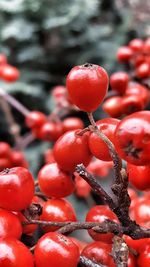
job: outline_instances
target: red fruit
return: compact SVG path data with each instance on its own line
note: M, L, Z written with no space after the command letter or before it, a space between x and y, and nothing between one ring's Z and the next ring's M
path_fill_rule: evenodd
M31 113L30 111L26 117L25 121L27 126L30 128L38 128L42 126L46 121L47 120L45 114L41 113L43 112L37 111L31 111Z
M109 171L113 166L113 163L111 162L107 162L99 160L95 158L95 159L91 161L87 168L88 171L97 176L99 176L99 178L102 178L108 175Z
M0 53L0 65L4 65L7 64L7 59L5 55L5 54Z
M89 136L89 147L92 154L97 158L104 161L112 161L108 147L105 143L96 133L92 132ZM96 122L96 124L98 128L105 136L109 138L110 141L114 144L115 144L115 140L114 133L119 122L119 120L112 118L106 118Z
M0 172L0 207L4 208L5 209L15 211L19 211L27 208L29 205L33 197L34 193L34 181L32 176L30 172L26 169L22 167L16 167L11 169L7 169L2 172Z
M97 109L98 107L102 102L107 92L108 86L108 76L106 71L101 67L97 65L91 64L86 63L86 64L72 68L67 77L67 88L69 96L71 100L76 106L82 110L87 112L91 112Z
M138 53L136 52L141 52L143 48L144 43L143 40L137 38L132 40L129 42L129 47L131 48L133 52Z
M113 89L120 93L120 94L124 94L126 90L129 80L129 77L127 73L122 71L118 72L116 72L111 75L110 78L110 84L112 88Z
M125 95L124 97L123 95L122 102L122 113L126 115L132 114L132 113L143 110L144 109L144 105L143 100L142 100L140 95Z
M82 252L85 247L86 247L87 243L84 242L79 240L80 239L78 239L74 237L69 237L71 241L72 239L73 243L74 243L78 246L80 253Z
M7 168L11 168L12 167L12 163L9 158L0 158L0 171L2 171Z
M14 82L19 79L20 74L18 69L17 68L7 64L6 65L5 64L1 70L1 78L7 82Z
M84 256L99 264L101 264L108 267L114 267L116 266L114 262L113 257L110 255L111 253L112 248L110 244L103 243L103 242L98 241L89 244L84 248L82 252L82 256Z
M148 89L144 86L138 83L133 82L129 83L129 84L126 90L126 95L128 96L133 95L131 96L136 96L136 95L140 97L143 102L144 105L147 105L150 99L150 95Z
M145 55L141 54L140 54L136 55L136 56L133 61L135 67L138 67L139 66L146 61Z
M150 68L149 64L145 62L146 63L143 63L139 66L136 68L136 72L135 73L138 78L145 78L150 76Z
M47 164L51 163L55 163L54 155L53 154L53 150L51 149L47 149L44 154L45 163Z
M85 128L84 127L83 121L79 118L73 117L69 117L71 118L67 118L63 121L62 125L63 123L63 131L65 132L73 130L81 129Z
M0 142L0 157L5 157L3 158L8 157L6 158L10 157L12 150L11 152L11 148L9 144L5 142Z
M77 266L79 259L79 249L75 243L69 238L65 236L58 233L48 233L46 234L40 238L36 246L34 256L35 254L35 261L36 267L47 267L51 266L56 267L64 266L71 267L77 267Z
M117 57L118 61L122 62L126 62L130 60L132 58L133 54L133 52L130 47L126 46L123 46L119 48L117 53Z
M40 171L38 175L38 180L41 191L47 196L49 197L60 198L65 197L71 194L74 190L74 184L72 179L68 174L61 170L59 168L57 163L53 163L51 164L45 165Z
M91 208L88 212L86 218L86 222L97 222L102 223L106 220L108 219L114 221L114 222L118 222L116 215L108 208L108 206L103 205L99 205ZM114 235L115 234L109 233L105 234L97 233L94 231L90 229L91 230L88 230L89 233L92 238L97 241L101 241L107 243L112 243L112 239Z
M150 240L150 238L146 238L142 239L134 240L130 237L128 236L124 236L125 241L129 247L137 251L137 252L141 252L140 251L143 246L143 245L147 244Z
M40 218L45 221L59 222L76 221L76 215L74 210L71 204L67 201L63 199L51 199L44 203L41 217ZM54 231L60 227L50 226L45 226L47 227L43 227L44 231L48 232L50 231Z
M115 96L111 97L104 101L104 102L102 106L103 110L111 117L117 118L121 116L122 114L122 97L118 96Z
M53 97L57 98L55 99L59 98L66 97L66 95L67 91L65 86L59 85L57 86L56 86L52 89L52 93Z
M0 267L34 267L34 264L33 257L30 251L29 250L23 243L16 239L12 238L5 238L0 240Z
M38 137L43 140L48 141L55 141L62 135L63 131L62 124L60 123L51 122L47 122L43 124L38 133Z
M150 111L140 111L142 112L137 112L124 118L117 126L115 133L116 143L115 141L115 146L117 150L117 151L122 158L128 162L135 165L148 165L150 161Z
M85 198L88 197L91 191L91 188L89 184L82 178L76 173L75 174L75 180L76 194L77 196Z
M150 242L149 242L143 246L142 247L140 251L139 258L138 256L137 262L137 266L140 267L149 267L150 265Z
M150 188L150 166L137 166L129 164L127 166L128 175L130 183L134 186L139 190L149 190Z
M150 228L148 227L150 227L150 199L144 199L138 202L134 205L134 217L136 222L144 227Z
M13 153L11 154L11 158L12 166L14 167L19 167L17 166L22 167L28 168L28 162L27 162L24 154L20 151L13 151Z
M82 135L79 135L80 130L73 130L75 131L71 131L67 132L62 136L58 139L54 146L53 153L54 153L54 157L56 161L62 170L69 171L74 171L77 164L84 163L82 164L87 165L90 161L92 156L88 147L88 136L86 133Z
M143 50L145 54L150 54L150 37L145 40Z
M23 225L23 229L22 229L24 234L28 234L26 235L33 234L34 233L38 226L35 224L30 224L28 225ZM16 215L21 223L23 222L27 222L27 220L25 216L20 212L15 212Z
M0 238L11 237L18 239L20 239L20 238L22 234L22 227L20 221L17 216L13 214L13 213L6 210L0 209Z

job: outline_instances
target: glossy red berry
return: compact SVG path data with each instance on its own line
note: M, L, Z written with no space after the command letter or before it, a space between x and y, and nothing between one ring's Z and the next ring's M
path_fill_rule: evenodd
M133 54L133 52L130 47L126 46L123 46L119 48L117 53L117 57L118 61L122 62L126 62L130 60L132 58Z
M38 136L39 138L46 141L56 141L63 133L63 128L61 123L51 122L47 122L42 125L43 126L39 129Z
M124 94L126 90L129 80L129 77L127 73L122 71L118 72L116 72L111 75L110 78L110 84L113 90L117 90L115 91L119 92L119 94Z
M54 151L54 157L56 161L62 170L74 172L77 164L84 163L82 164L87 165L90 161L92 156L89 149L88 144L88 136L86 133L82 135L79 134L80 130L74 130L76 131L71 131L67 132L62 136L58 139L54 146L53 153Z
M47 196L49 197L60 198L65 197L71 194L74 190L74 183L72 179L69 175L69 174L61 170L60 169L57 163L51 163L53 164L48 164L43 167L40 171L38 175L38 180L41 191Z
M9 210L15 211L19 211L24 209L27 208L31 201L33 197L34 193L34 181L32 176L30 172L26 169L22 167L17 167L10 169L6 169L2 172L0 174L0 207Z
M8 158L0 158L0 171L2 171L7 168L11 168L12 167L12 163L10 159Z
M102 102L107 92L108 84L108 76L106 71L101 67L97 65L91 64L86 63L86 64L72 68L67 77L67 88L69 96L74 104L79 108L84 111L89 112L91 112L97 109L98 107Z
M20 238L22 234L22 226L20 222L20 221L16 215L11 212L6 210L0 209L0 238L11 237L18 239L20 239Z
M22 153L24 152L18 151L13 151L12 155L11 153L11 158L12 166L15 167L19 167L17 166L22 167L28 168L29 166L28 162L27 162L24 154Z
M145 106L149 103L150 99L150 95L148 90L145 86L138 83L132 82L130 83L129 83L127 88L126 91L126 96L136 96L136 95L140 97L143 102L144 106Z
M7 64L6 65L5 64L1 70L1 78L7 82L14 82L19 79L20 74L18 69L17 68Z
M30 128L38 128L42 126L46 121L47 120L45 114L41 113L43 112L37 111L31 111L31 113L30 111L26 117L25 121L27 126Z
M122 97L122 113L126 115L132 114L132 113L143 110L144 109L144 105L143 100L142 100L140 95L126 95Z
M73 130L82 129L84 128L84 124L82 120L80 118L74 117L69 117L71 118L66 118L62 123L64 133L65 132Z
M124 118L117 126L115 133L116 143L115 141L115 146L119 154L123 159L132 164L137 165L148 165L150 161L150 111L140 111L142 112L137 112Z
M35 261L36 267L47 267L51 266L56 267L64 266L71 267L77 267L77 266L79 259L79 249L77 245L69 238L65 236L58 233L48 233L46 234L40 238L36 246L34 256L35 254Z
M34 264L33 257L30 251L29 250L23 243L16 239L12 238L5 238L0 240L0 267L34 267Z
M63 199L51 199L44 203L42 211L41 220L47 221L58 222L76 221L76 215L74 210L71 204L67 201ZM60 227L50 226L45 226L47 227L43 227L44 231L48 232L50 231L54 231Z
M114 222L118 222L116 215L107 207L109 206L102 205L98 205L93 207L88 211L86 218L86 222L97 222L101 223L108 219L114 221ZM112 239L114 235L111 233L104 234L98 233L90 229L91 230L88 230L89 233L92 238L97 241L101 241L107 243L112 243Z
M143 246L143 245L147 244L150 240L150 238L147 238L135 240L128 236L124 236L125 241L129 247L129 248L133 249L138 252L140 252L140 251Z
M143 48L144 43L143 40L137 38L135 39L134 39L129 42L129 46L132 50L134 53L141 52Z
M137 166L129 164L127 166L128 175L130 183L134 186L139 190L150 190L150 166Z
M147 243L143 246L141 248L137 261L137 266L140 267L149 267L150 265L150 242Z
M97 158L104 161L110 161L112 160L108 147L105 143L96 133L92 132L89 136L89 147L92 154ZM109 138L110 141L114 144L115 144L115 140L114 133L119 122L119 120L112 118L106 118L96 122L96 124L98 128L105 136Z
M150 76L150 65L146 62L144 63L143 63L139 66L136 68L135 75L139 78L146 78Z
M104 101L104 102L102 106L103 110L111 117L117 118L121 116L122 114L122 97L118 96L115 96L111 97Z
M135 221L139 224L144 227L148 227L149 229L150 223L150 199L144 199L138 202L134 205L134 215Z
M2 157L6 158L5 157L9 158L11 154L12 153L11 148L9 144L5 142L0 142L0 159Z

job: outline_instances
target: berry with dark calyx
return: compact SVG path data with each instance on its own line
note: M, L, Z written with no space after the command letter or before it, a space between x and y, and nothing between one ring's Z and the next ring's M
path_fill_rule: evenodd
M92 156L89 149L88 144L88 137L87 133L80 135L80 130L73 130L75 131L71 131L67 132L58 139L54 146L53 153L54 153L54 157L59 166L62 170L73 172L75 169L76 165L82 163L86 166L90 161Z
M47 267L51 266L56 267L64 266L69 267L77 267L80 255L78 246L68 237L65 236L58 233L47 233L39 239L37 244L35 248L35 252L34 254L36 267Z
M116 128L115 135L116 143L115 141L115 146L117 151L122 158L123 159L130 163L134 165L149 165L150 161L150 111L139 111L141 112L136 112L126 117L121 121L118 124Z
M65 197L73 193L75 187L72 179L69 175L69 174L59 169L59 167L57 163L51 163L53 164L48 164L43 167L42 168L39 172L38 174L38 178L39 186L41 190L45 195L49 197L60 198Z
M122 97L118 96L115 96L111 97L104 101L103 106L102 104L102 109L111 117L117 118L121 116L122 114Z
M117 58L119 62L129 62L127 61L131 60L132 56L133 56L133 52L130 47L126 46L121 46L118 50L117 54Z
M118 220L116 216L108 207L109 206L103 205L99 205L92 207L88 212L86 218L86 222L97 222L102 223L106 220L108 219L114 221L114 222L118 222ZM112 239L114 235L115 234L109 233L104 234L98 233L97 233L94 231L90 229L91 230L88 230L89 233L92 238L97 241L101 241L107 243L112 243Z
M73 221L71 222L77 221L76 215L74 210L71 204L67 201L63 199L51 199L49 200L43 204L42 214L40 217L40 219L45 221L60 222L66 222ZM41 228L43 228L45 232L54 231L58 229L60 227L54 226L44 226Z
M45 122L39 130L38 133L38 138L39 138L46 141L55 141L62 135L63 131L62 125L59 121L59 123L53 122L46 122L46 124Z
M26 124L29 128L38 128L42 126L47 120L45 114L41 113L43 112L37 111L32 111L26 116L25 120Z
M34 267L34 262L33 257L31 253L27 247L21 242L18 240L14 238L3 238L5 239L0 239L0 267Z
M19 79L20 74L18 69L17 68L7 64L5 65L1 68L1 78L7 82L14 82Z
M14 167L16 168L6 169L4 171L0 172L0 207L9 210L15 211L19 211L27 208L29 205L33 197L34 193L34 182L33 178L31 174L26 168L20 167Z
M62 123L64 133L65 132L72 130L82 129L84 128L84 124L82 120L79 118L73 117L69 117L71 118L66 118Z
M96 133L92 132L89 136L89 147L92 154L97 158L104 161L112 161L112 160L108 147L105 143ZM106 135L113 144L115 144L115 140L114 133L119 122L119 120L114 118L106 118L96 122L96 124L98 128L100 131L101 132Z
M82 110L87 112L91 112L97 109L98 107L102 102L107 92L108 86L108 76L106 71L101 67L97 65L86 63L86 64L72 68L67 77L67 83L66 83L69 96L71 100L76 106Z
M122 71L118 72L116 72L111 75L110 78L110 84L113 90L117 90L115 91L119 92L119 94L124 94L126 90L129 80L129 77L127 73Z
M150 190L150 166L136 166L131 164L127 164L127 170L130 183L134 186L139 190Z

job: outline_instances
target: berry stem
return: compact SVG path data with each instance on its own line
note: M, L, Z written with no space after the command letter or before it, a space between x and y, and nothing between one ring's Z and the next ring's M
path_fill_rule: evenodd
M127 245L123 239L124 238L122 238L118 236L114 236L113 241L112 251L112 255L117 267L127 267L128 265L128 261L129 249Z
M98 264L96 263L84 256L80 256L79 266L90 267L107 267L99 263Z

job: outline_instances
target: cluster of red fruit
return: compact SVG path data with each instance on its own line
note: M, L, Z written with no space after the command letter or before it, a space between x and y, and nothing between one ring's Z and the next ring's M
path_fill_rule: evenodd
M8 64L6 56L4 54L0 54L0 79L1 79L7 82L15 82L17 79L18 81L18 79L20 75L19 70L15 67L9 64Z
M27 168L28 168L28 162L27 162L23 153L23 152L16 150L12 149L8 143L4 142L0 142L0 171L1 171L6 168L10 168L20 166Z

